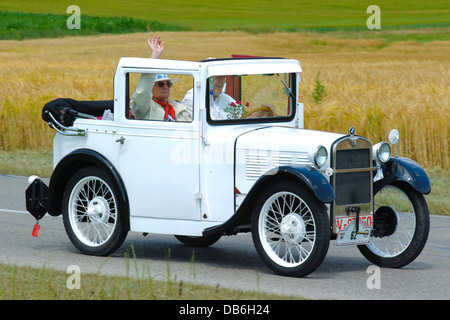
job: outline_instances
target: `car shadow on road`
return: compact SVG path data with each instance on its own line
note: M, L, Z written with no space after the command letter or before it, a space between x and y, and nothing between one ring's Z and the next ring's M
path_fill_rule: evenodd
M198 264L203 264L212 267L243 270L254 270L262 274L275 275L263 262L257 253L250 236L224 237L210 247L202 248L189 247L182 244L172 236L151 236L145 237L136 235L128 238L123 245L111 256L114 258L123 258L125 255L132 256L133 250L137 259L162 262L170 261L184 263L189 263L193 260ZM321 279L333 278L339 274L351 272L365 272L371 263L364 258L359 252L357 248L353 250L335 248L330 243L330 249L322 264L315 272L308 276L308 278L323 278Z
M230 240L234 237L224 237L210 247L190 247L182 244L172 236L150 236L146 237L128 237L122 246L111 256L117 258L124 257L126 254L130 256L134 253L137 259L146 259L154 261L161 261L184 262L189 263L193 261L213 267L257 270L263 272L271 272L264 265L253 246L251 238L244 242L237 239Z

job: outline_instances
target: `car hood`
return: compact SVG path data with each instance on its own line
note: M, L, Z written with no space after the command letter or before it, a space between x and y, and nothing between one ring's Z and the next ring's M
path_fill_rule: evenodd
M269 150L282 152L307 153L314 152L318 145L323 145L330 152L331 144L336 140L344 135L342 134L288 127L262 127L244 133L237 137L236 142L236 151L241 150Z
M235 185L241 194L247 194L252 187L254 182L264 175L273 173L273 169L285 166L300 166L315 167L314 155L316 148L321 145L327 149L329 154L333 142L344 135L340 134L288 127L279 127L260 127L240 134L236 139L235 159L236 171L235 176L236 181ZM326 168L330 166L330 156L321 168Z

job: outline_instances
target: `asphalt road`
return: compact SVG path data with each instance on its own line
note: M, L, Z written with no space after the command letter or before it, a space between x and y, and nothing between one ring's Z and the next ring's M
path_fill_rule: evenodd
M150 235L144 237L140 234L130 232L124 244L109 258L82 255L73 247L65 233L61 217L45 216L40 223L41 227L39 237L34 239L31 234L35 219L25 211L24 191L27 186L27 177L0 175L0 263L32 266L40 268L44 266L65 271L69 265L79 265L81 272L81 286L83 273L98 273L109 275L126 275L126 265L124 254L133 246L136 254L139 272L149 266L152 276L160 275L162 280L166 276L169 263L171 275L184 280L224 287L291 295L315 299L450 299L450 217L432 216L430 236L424 251L413 263L401 269L379 268L379 290L370 285L375 274L371 269L371 264L354 247L337 248L332 240L328 254L320 268L306 278L291 278L275 275L262 263L254 248L250 234L241 234L236 236L224 237L211 247L191 249L181 244L172 236ZM167 256L170 248L170 257L168 263ZM196 262L191 263L192 256Z

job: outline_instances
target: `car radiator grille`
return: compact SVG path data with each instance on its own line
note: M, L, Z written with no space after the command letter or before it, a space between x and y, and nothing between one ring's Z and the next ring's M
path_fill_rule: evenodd
M334 167L335 171L334 184L335 197L335 205L356 205L370 203L372 198L371 192L372 193L371 149L367 148L363 149L337 149L335 155L335 163Z

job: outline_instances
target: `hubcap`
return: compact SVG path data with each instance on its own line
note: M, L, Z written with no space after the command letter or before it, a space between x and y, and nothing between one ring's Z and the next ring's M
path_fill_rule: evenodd
M302 218L298 214L294 213L290 213L283 218L280 225L280 231L284 238L288 241L299 244L304 238L306 233L306 226Z
M87 216L91 219L93 223L106 223L108 220L110 213L109 207L107 201L104 197L96 197L90 201L89 202L86 212Z
M377 209L374 215L374 229L372 235L375 237L384 237L389 236L395 233L397 226L398 222L397 215L391 207L387 206L382 206Z

